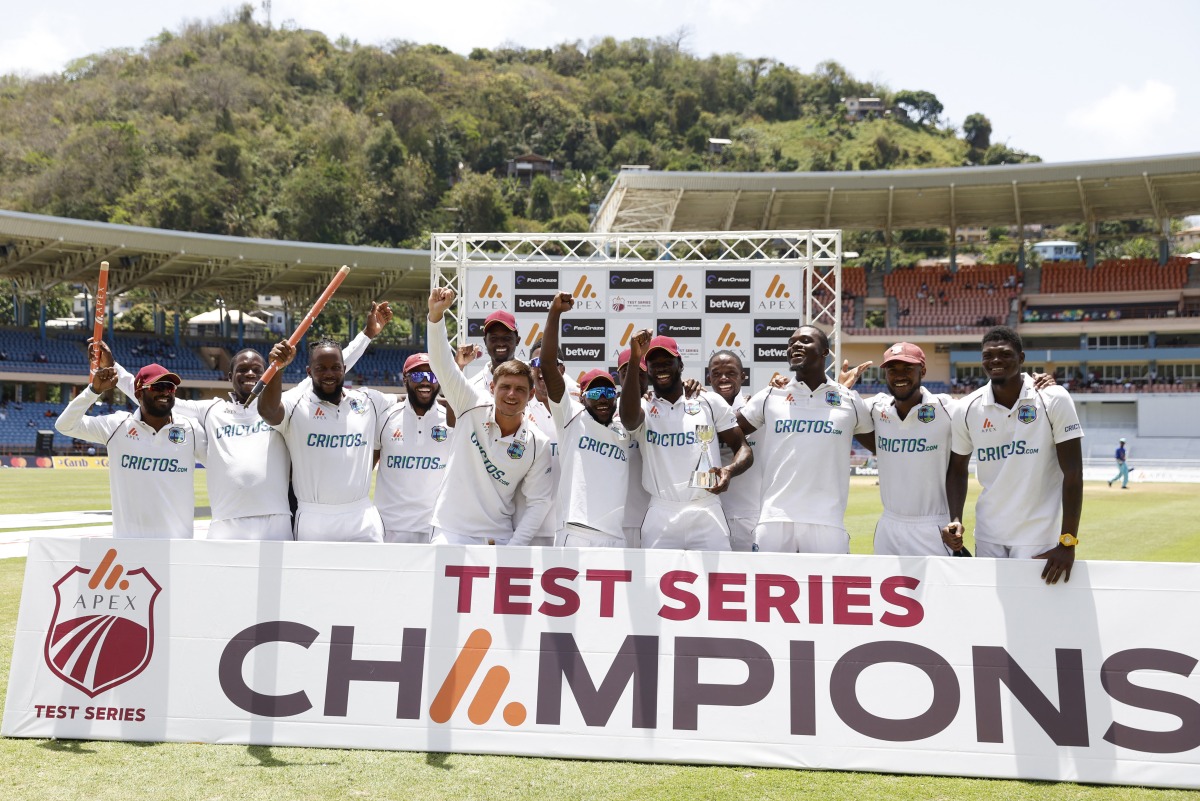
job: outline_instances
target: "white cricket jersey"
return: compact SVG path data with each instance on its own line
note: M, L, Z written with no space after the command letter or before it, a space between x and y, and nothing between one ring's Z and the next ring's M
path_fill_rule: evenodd
M299 502L333 505L352 503L369 497L374 445L380 417L395 401L395 396L383 394L371 389L343 389L340 404L319 400L309 384L296 387L282 394L284 418L275 428L282 434L291 457L293 490Z
M857 392L827 381L812 390L802 381L793 379L785 388L769 387L755 394L740 412L749 423L759 430L756 457L763 460L763 479L760 523L799 523L831 526L844 529L844 518L848 497L852 440L854 434L869 433L872 429L870 412Z
M113 508L113 536L119 538L144 538L181 539L193 537L195 499L193 469L197 461L204 462L206 447L204 432L194 420L184 416L175 417L158 431L143 421L140 409L134 413L120 412L98 417L86 417L86 412L100 396L88 386L71 401L55 423L57 430L68 436L106 445L109 456L110 490Z
M623 518L623 528L640 528L645 518L649 505L650 497L643 484L643 475L642 450L636 436L631 436L628 469L628 477L625 508ZM621 425L619 414L614 416L614 425Z
M428 323L430 361L445 396L456 413L456 426L442 488L434 507L432 525L453 535L494 539L516 545L527 545L541 529L546 516L553 513L553 483L549 439L526 417L512 436L503 436L495 419L495 399L473 387L455 364L443 321ZM517 513L516 498L523 495L523 512Z
M423 415L418 415L406 397L388 409L382 417L375 447L380 450L375 491L375 501L387 531L406 532L430 532L433 507L446 472L454 430L446 425L446 409L436 401Z
M726 518L751 518L757 520L761 501L762 472L763 468L757 456L749 469L731 479L728 489L719 496ZM733 461L734 453L730 448L722 444L720 448L721 466L727 466ZM749 400L749 395L738 394L729 408L735 413L742 409ZM758 439L757 432L746 437L749 446L753 449Z
M556 532L565 525L560 516L559 490L561 473L558 436L551 410L535 397L531 397L527 405L525 415L526 419L534 424L547 438L550 444L550 453L552 497L551 511L546 516L541 527L534 537L554 539ZM523 497L518 494L516 506L516 516L520 517L524 513L525 505Z
M674 404L654 394L650 400L642 399L643 424L634 434L641 452L643 469L643 485L650 496L681 503L718 497L707 490L689 486L702 452L707 451L709 465L716 468L721 464L717 435L736 426L736 419L728 404L715 393L703 389L696 398L689 399L683 394ZM698 425L714 425L716 434L706 447L696 438L695 430Z
M954 401L947 395L932 394L922 385L920 403L912 408L903 420L897 415L894 396L886 392L875 396L868 404L876 437L876 450L881 500L885 511L908 517L942 516L948 522L949 510L946 492L946 476L952 448Z
M1057 385L1036 391L1031 376L1022 373L1022 392L1012 409L997 404L990 382L963 399L954 420L955 429L954 452L962 455L973 454L977 461L977 476L982 488L976 507L975 536L977 540L1003 545L1052 545L1057 542L1061 527L1063 474L1058 462L1056 444L1082 437L1082 431L1072 399L1064 388Z
M291 515L288 498L290 457L282 436L258 415L257 400L245 408L231 392L228 397L194 401L177 398L172 414L194 418L201 424L207 438L206 478L213 521L268 515ZM347 371L360 359L372 340L361 331L344 350L343 358ZM135 377L117 363L118 385L127 396L134 397ZM311 379L306 377L297 387L311 387Z
M575 524L594 529L624 541L623 523L632 437L615 420L609 427L597 422L582 404L565 395L562 403L550 402L560 444L559 517L566 524Z

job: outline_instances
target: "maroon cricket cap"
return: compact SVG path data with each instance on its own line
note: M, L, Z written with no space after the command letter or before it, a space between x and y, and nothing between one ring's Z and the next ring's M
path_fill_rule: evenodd
M494 323L500 324L514 332L518 331L517 324L514 315L506 311L500 310L492 313L485 319L484 326L484 331Z
M419 367L430 367L429 355L426 353L416 353L409 356L404 363L402 372L407 373Z
M595 381L603 381L615 388L616 384L612 377L607 371L600 369L593 369L580 377L579 382L580 391L586 391Z
M680 354L676 340L667 336L660 335L651 339L646 354L647 359L651 352L657 349L664 349L672 355L679 358Z
M628 363L631 357L631 348L625 348L618 354L617 365L618 369ZM641 370L648 370L645 360L643 359L640 364Z
M181 384L181 378L176 374L170 371L166 368L156 363L152 363L141 368L135 376L135 392L159 381L166 380L171 382L177 386Z
M889 347L885 352L881 366L885 365L890 362L903 362L925 366L926 360L922 349L912 343L902 342Z

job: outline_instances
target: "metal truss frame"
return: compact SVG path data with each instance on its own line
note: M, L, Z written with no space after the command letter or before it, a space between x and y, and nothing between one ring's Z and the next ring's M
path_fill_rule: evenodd
M694 268L746 269L803 268L803 296L797 325L817 324L829 333L832 362L827 369L835 381L841 366L842 296L842 232L838 230L783 230L742 232L624 232L560 234L434 234L431 243L431 287L447 286L456 292L457 302L449 313L457 329L456 341L464 343L466 326L465 271L469 267L542 266L553 269L575 266L595 268L664 267L664 260L674 267L681 261Z

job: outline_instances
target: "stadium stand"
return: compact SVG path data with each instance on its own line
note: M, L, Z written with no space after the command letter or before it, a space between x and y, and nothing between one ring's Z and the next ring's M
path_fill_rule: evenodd
M1182 257L1174 257L1161 267L1155 259L1120 259L1106 260L1096 264L1095 268L1089 270L1085 263L1079 261L1047 263L1043 265L1041 275L1041 292L1046 294L1059 293L1116 293L1164 290L1181 290L1187 285L1190 260Z
M1005 323L1013 301L1024 288L1015 265L978 265L962 267L953 273L942 265L894 271L884 278L885 294L896 299L899 319L893 322L904 328L919 327L976 327Z
M82 453L88 445L54 431L54 422L65 407L64 403L4 402L0 404L0 452L32 451L37 431L50 431L54 433L53 446L56 453ZM88 412L89 416L101 416L123 409L103 403L97 403ZM100 455L106 452L102 446L96 446Z

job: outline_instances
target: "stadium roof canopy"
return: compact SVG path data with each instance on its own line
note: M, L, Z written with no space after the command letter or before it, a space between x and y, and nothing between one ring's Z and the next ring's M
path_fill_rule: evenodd
M879 171L800 173L711 173L622 170L599 209L592 228L599 233L693 231L839 229L892 231L900 229L1075 223L1154 218L1162 220L1200 213L1200 153L1091 162Z
M0 288L12 280L21 294L32 295L63 282L95 281L101 261L110 261L110 294L117 294L136 286L156 291L161 302L170 303L199 292L219 293L232 305L254 300L257 295L280 295L296 306L305 306L317 297L344 263L352 268L336 296L362 306L373 300L413 299L428 296L431 252L257 239L183 232L77 220L0 210Z

